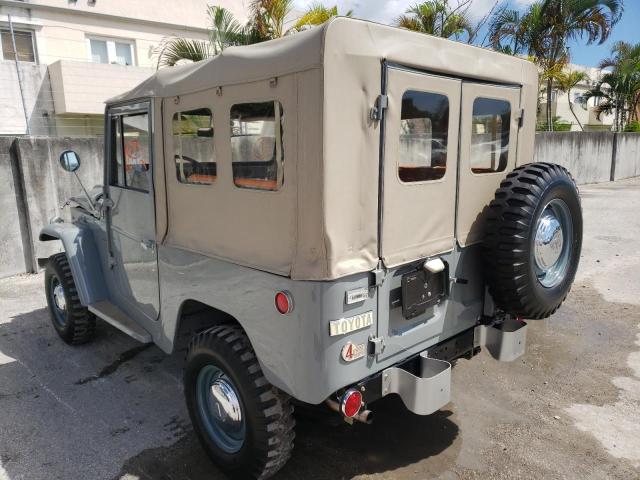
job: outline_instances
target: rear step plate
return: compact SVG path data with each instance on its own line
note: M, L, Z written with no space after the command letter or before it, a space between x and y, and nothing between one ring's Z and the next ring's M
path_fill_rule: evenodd
M407 408L418 415L428 415L434 413L450 401L451 391L451 364L445 361L427 357L428 352L422 352L419 356L419 377L401 367L392 367L383 371L382 378L382 396L392 393L399 394Z

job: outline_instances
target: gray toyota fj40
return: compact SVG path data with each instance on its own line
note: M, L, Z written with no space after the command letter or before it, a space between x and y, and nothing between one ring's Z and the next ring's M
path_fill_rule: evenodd
M450 402L451 362L472 357L484 346L497 359L509 362L524 352L526 325L521 319L543 319L557 310L571 288L580 255L582 231L581 207L576 185L564 167L546 163L532 163L538 79L536 67L525 60L434 37L357 20L339 18L311 30L266 43L228 49L211 60L161 70L128 93L109 101L106 110L104 185L95 194L74 198L70 222L53 222L40 232L41 241L60 240L65 251L46 260L45 288L54 327L65 342L76 345L91 340L98 317L142 342L153 342L168 354L193 316L205 321L190 341L184 373L184 391L193 426L208 454L232 477L267 478L283 466L292 453L294 434L293 403L327 406L348 421L369 422L376 398L397 393L408 409L423 416ZM77 154L68 150L61 155L62 168L73 172L81 165Z

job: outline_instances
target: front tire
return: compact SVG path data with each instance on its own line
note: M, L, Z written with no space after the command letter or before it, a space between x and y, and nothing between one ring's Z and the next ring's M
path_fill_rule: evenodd
M529 319L547 318L557 310L568 294L576 273L580 257L582 238L582 214L579 195L575 182L567 170L561 166L549 163L532 163L515 169L503 180L490 205L484 246L486 263L485 268L489 290L498 307L512 315Z
M84 306L80 302L79 297L67 258L65 253L60 253L49 257L45 272L45 290L52 323L57 333L69 345L79 345L89 342L94 337L96 321L95 316Z
M184 379L185 396L192 423L202 445L214 462L232 478L247 479L266 479L276 473L290 458L293 447L295 421L289 397L268 383L262 372L248 338L239 326L221 325L199 333L191 342L187 355Z

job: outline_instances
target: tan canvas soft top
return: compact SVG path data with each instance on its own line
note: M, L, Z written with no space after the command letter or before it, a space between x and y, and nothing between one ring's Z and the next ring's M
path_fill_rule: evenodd
M523 108L530 112L519 135L517 156L519 163L532 160L538 70L530 62L476 47L387 26L348 18L336 18L318 27L277 40L243 47L229 47L222 54L204 62L163 69L129 92L110 101L114 103L154 96L163 106L165 141L164 175L158 167L154 172L157 196L156 209L159 242L302 280L326 280L370 270L378 264L378 195L380 124L370 119L369 112L381 90L381 60L438 74L521 86ZM278 193L234 188L230 164L228 122L229 107L235 102L263 100L279 100L284 109L284 183ZM219 178L209 189L177 183L171 141L171 115L187 105L211 108L220 122L214 137ZM421 205L409 205L397 215L418 217L425 214ZM425 248L403 251L402 261L420 258ZM390 267L398 261L390 257L384 262Z
M270 41L247 46L229 47L220 54L209 60L161 69L130 91L120 96L109 99L108 103L148 97L169 97L199 92L213 87L252 82L320 67L322 62L322 44L324 36L324 28L315 28L307 31Z

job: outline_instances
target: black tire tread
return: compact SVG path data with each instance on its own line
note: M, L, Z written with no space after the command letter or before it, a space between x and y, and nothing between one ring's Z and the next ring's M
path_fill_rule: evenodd
M81 304L79 296L68 261L67 257L65 253L58 253L49 257L45 279L45 287L49 289L49 276L55 274L58 278L65 292L67 300L67 326L64 333L62 333L56 329L65 342L72 345L80 345L88 342L94 337L96 324L96 318L85 306ZM50 303L49 294L47 290L47 299ZM52 304L49 309L53 309ZM53 319L55 327L55 320Z
M485 273L490 293L498 306L506 312L516 316L532 319L540 319L547 318L555 312L566 298L570 287L560 301L547 306L533 300L532 286L528 273L529 251L528 247L536 209L549 184L559 177L566 177L578 189L574 179L564 167L554 164L541 162L523 165L510 172L502 182L490 204L486 224L484 247L485 253Z
M246 470L250 472L250 477L262 480L269 478L284 466L290 458L294 447L295 427L294 408L288 395L271 385L263 374L254 351L246 334L240 326L226 324L213 327L197 334L190 342L188 352L204 348L214 350L220 350L219 342L223 342L237 357L242 363L251 382L252 390L244 394L258 399L258 408L263 415L261 427L268 433L267 443L251 457L251 463Z

